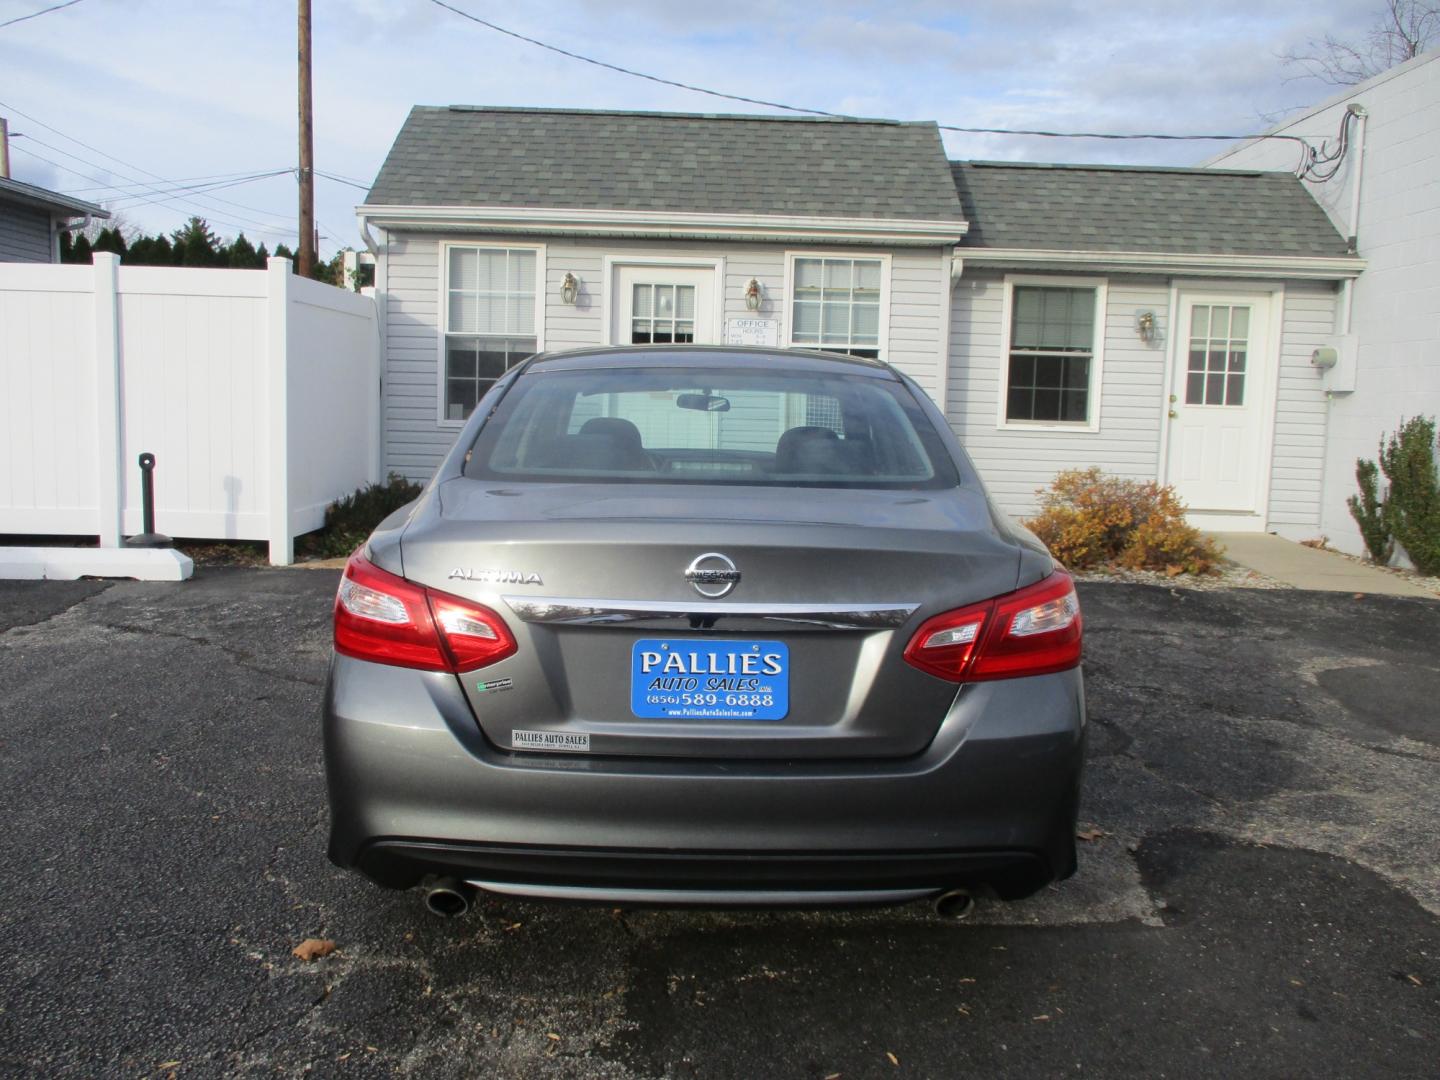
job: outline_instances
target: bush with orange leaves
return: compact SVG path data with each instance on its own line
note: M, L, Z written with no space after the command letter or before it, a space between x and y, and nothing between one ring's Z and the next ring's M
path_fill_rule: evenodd
M1081 570L1103 565L1163 571L1173 577L1182 573L1201 574L1213 572L1221 549L1185 521L1185 507L1171 487L1105 475L1098 467L1060 472L1048 490L1039 491L1041 513L1024 523L1045 543L1056 558L1070 569Z

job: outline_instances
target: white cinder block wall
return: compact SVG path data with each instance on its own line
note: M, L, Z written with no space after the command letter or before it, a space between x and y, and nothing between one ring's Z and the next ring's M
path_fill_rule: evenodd
M389 233L381 240L382 274L378 284L387 325L384 405L385 467L416 480L428 479L452 443L461 425L438 423L440 249L443 242L492 244L545 243L545 315L541 347L550 350L602 345L610 306L603 269L604 256L651 255L724 260L724 318L757 317L779 321L781 343L786 340L789 314L786 293L786 252L828 253L824 247L798 244L753 244L562 238L506 237ZM945 338L944 303L949 281L949 254L939 249L876 249L891 258L889 339L886 358L937 398L941 387L941 347ZM573 307L560 300L561 281L569 271L582 281L581 297ZM744 290L752 277L761 283L764 300L758 313L745 309Z
M1440 52L1430 52L1358 86L1274 130L1280 133L1335 140L1346 107L1353 101L1368 110L1357 249L1369 266L1355 283L1352 328L1358 342L1356 386L1352 393L1336 393L1329 402L1320 530L1342 549L1360 554L1364 547L1344 502L1355 490L1354 467L1356 457L1374 458L1381 436L1396 429L1402 418L1422 414L1440 416ZM1296 162L1295 144L1269 139L1240 147L1207 162L1218 168L1290 169ZM1344 236L1351 234L1350 198L1357 173L1354 154L1330 183L1308 186ZM1333 330L1311 319L1303 333L1317 344L1333 344ZM1303 442L1308 433L1298 427L1291 434ZM1277 445L1277 480L1282 466Z

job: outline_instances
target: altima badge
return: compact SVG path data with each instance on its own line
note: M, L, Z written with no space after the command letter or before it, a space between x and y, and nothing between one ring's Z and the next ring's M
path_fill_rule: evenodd
M539 573L510 570L487 569L453 568L449 573L449 578L487 583L506 584L542 585L543 581Z
M685 570L684 575L700 595L709 598L720 598L730 593L741 578L741 573L730 558L721 553L711 552L698 555Z

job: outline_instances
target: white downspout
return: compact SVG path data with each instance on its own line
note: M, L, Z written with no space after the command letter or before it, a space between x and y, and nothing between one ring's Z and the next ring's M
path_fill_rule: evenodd
M1350 211L1348 216L1349 234L1347 248L1349 254L1358 254L1358 240L1363 174L1366 127L1369 112L1359 103L1352 103L1346 109L1355 118L1356 130L1353 146L1353 181L1351 187ZM1353 308L1353 278L1346 278L1342 284L1340 335L1350 334Z

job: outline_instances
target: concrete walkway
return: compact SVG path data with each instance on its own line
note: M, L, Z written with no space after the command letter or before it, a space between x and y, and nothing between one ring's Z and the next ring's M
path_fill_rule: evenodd
M1352 560L1336 553L1307 547L1269 533L1210 533L1225 549L1225 557L1236 563L1297 588L1313 590L1440 599L1435 593L1425 590L1404 577Z

